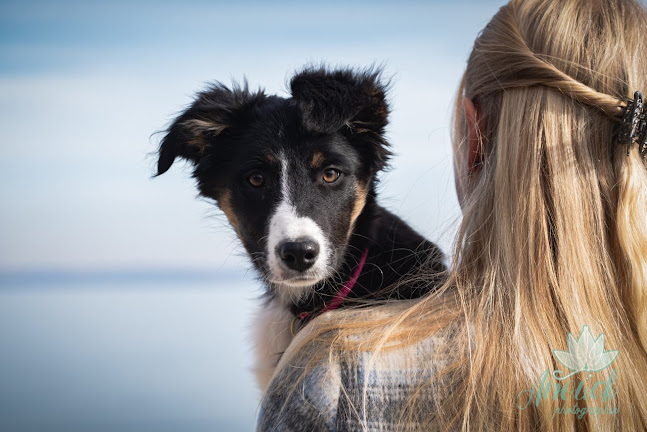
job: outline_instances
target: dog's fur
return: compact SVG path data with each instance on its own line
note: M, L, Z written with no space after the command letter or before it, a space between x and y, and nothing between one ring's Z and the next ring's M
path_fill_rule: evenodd
M267 95L261 90L251 92L246 84L230 89L218 83L198 95L194 103L171 124L159 148L158 175L167 171L178 156L191 162L201 195L215 200L235 230L266 286L265 301L256 321L257 379L260 387L265 388L282 353L291 341L291 325L300 312L311 312L313 317L337 293L353 272L364 250L369 249L366 263L355 286L343 304L358 303L358 299L416 298L434 286L408 284L387 288L424 263L430 264L427 270L441 275L444 270L441 252L397 217L378 205L375 198L376 174L385 168L390 155L384 132L389 111L379 71L322 68L305 69L291 79L291 99Z

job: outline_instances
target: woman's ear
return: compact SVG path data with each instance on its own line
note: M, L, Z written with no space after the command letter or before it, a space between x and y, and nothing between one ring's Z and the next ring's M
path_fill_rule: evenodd
M472 100L468 98L463 98L463 106L467 129L467 135L466 137L468 146L467 165L467 169L469 174L477 173L479 170L483 162L482 133L479 125L481 122L481 113Z

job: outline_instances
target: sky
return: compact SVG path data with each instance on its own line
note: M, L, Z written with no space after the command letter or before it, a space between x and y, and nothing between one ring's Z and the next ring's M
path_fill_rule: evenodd
M449 251L460 212L454 189L449 126L454 95L475 36L503 2L497 1L356 2L258 1L219 2L123 1L98 2L82 1L2 1L0 9L0 272L47 270L74 271L119 271L167 269L233 272L249 267L243 252L221 212L211 203L197 197L188 166L176 163L168 173L152 180L159 134L208 82L247 79L252 87L264 87L268 93L287 96L286 83L294 72L306 64L353 66L382 65L393 82L390 98L392 113L387 135L396 154L390 171L381 175L379 201Z

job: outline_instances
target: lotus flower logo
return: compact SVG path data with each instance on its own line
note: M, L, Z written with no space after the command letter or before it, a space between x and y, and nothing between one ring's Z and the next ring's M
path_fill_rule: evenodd
M584 325L582 331L576 340L569 332L567 343L568 351L552 350L556 359L573 372L567 375L563 376L561 371L553 371L554 378L561 380L565 379L579 372L594 372L603 370L611 364L616 358L618 354L618 350L608 351L604 351L604 334L600 334L594 339L589 329L589 325Z
M518 409L523 410L531 406L539 407L542 402L547 401L556 404L553 411L553 418L558 415L573 415L579 420L588 415L616 415L620 411L616 397L619 391L614 387L619 374L617 369L611 368L604 373L598 374L597 380L593 377L594 373L607 368L614 362L618 355L618 350L604 351L605 335L600 333L595 339L586 324L577 338L569 333L567 337L567 351L553 350L553 355L561 364L567 368L565 371L546 369L540 374L531 387L522 390L517 394L516 403ZM584 372L586 376L575 377L573 375Z

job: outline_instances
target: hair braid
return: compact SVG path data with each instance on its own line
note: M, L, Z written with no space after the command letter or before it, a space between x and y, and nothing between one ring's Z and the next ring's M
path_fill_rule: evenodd
M470 86L476 90L474 96L515 88L538 86L549 87L583 104L600 110L609 116L620 120L626 106L626 101L605 93L596 90L572 77L558 68L555 64L551 63L551 56L534 52L528 45L519 27L513 8L502 8L499 18L508 25L500 26L494 31L502 33L500 37L481 38L477 39L472 56L479 56L494 76L494 80L486 76L482 80L484 87L478 91L475 85ZM570 62L569 66L583 67ZM566 62L559 58L553 61Z

